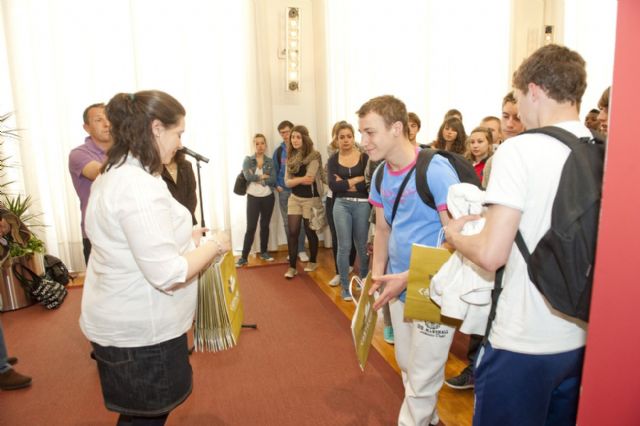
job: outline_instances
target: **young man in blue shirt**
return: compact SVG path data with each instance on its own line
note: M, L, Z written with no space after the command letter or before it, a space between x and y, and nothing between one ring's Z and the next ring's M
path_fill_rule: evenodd
M446 201L449 185L460 183L457 174L447 159L438 155L434 156L426 171L429 188L434 197L436 209L430 207L422 201L416 189L415 166L419 150L409 139L407 110L403 102L392 96L381 96L370 100L358 110L361 144L372 161L385 160L384 164L378 167L371 180L375 183L377 173L384 173L379 190L372 184L369 200L376 210L376 229L373 252L372 275L374 281L372 292L378 290L384 284L384 290L377 299L373 308L377 309L389 302L394 333L396 359L401 370L405 389L405 396L398 418L398 425L418 425L437 424L439 420L436 410L437 395L444 381L444 367L455 328L432 322L404 320L404 304L412 242L435 247L443 225L448 221ZM397 197L401 197L396 214L392 219L392 210ZM400 188L406 177L407 183L400 194Z

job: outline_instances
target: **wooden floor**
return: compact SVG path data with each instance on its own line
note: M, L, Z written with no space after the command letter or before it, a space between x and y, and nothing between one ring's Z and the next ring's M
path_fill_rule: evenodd
M473 390L454 390L444 385L439 395L438 410L442 422L448 426L462 426L471 425L473 409ZM331 287L327 284L333 277L335 272L331 249L320 248L317 261L319 265L317 270L309 274L323 291L348 318L352 317L355 307L354 303L341 300L340 287ZM394 347L383 340L383 323L382 314L380 314L373 341L373 346L399 374L399 369L395 360ZM447 378L457 375L467 364L450 353L445 372ZM277 263L283 263L283 275L287 267L287 253L283 251L271 253ZM254 255L249 255L249 267L271 263L262 260ZM298 270L302 269L299 265Z

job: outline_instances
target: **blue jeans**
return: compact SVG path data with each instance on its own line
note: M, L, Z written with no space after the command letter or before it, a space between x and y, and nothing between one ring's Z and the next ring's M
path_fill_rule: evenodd
M475 409L473 419L473 426L496 425L513 426L566 426L575 426L584 353L584 347L571 351L546 355L523 354L494 348L488 342L480 350L474 374L475 378Z
M277 192L280 209L280 211L284 225L285 234L289 239L288 214L288 200L291 194L291 190L284 190L281 192ZM300 232L298 240L298 253L305 250L304 244L305 236L304 232Z
M7 362L8 356L3 333L2 325L0 322L0 373L4 373L11 369L11 365Z
M187 338L186 333L179 337L154 345L140 347L122 348L110 346L108 348L91 341L97 362L101 385L106 408L127 416L138 416L151 417L165 415L182 403L190 395L192 388L192 371L189 361Z
M348 290L349 282L348 278L349 274L349 256L353 242L355 245L359 260L359 267L360 277L363 278L367 277L369 266L369 258L366 247L367 243L369 224L370 206L368 202L360 202L348 200L341 198L336 198L334 202L333 211L333 217L335 225L338 243L337 262L340 279L343 290Z

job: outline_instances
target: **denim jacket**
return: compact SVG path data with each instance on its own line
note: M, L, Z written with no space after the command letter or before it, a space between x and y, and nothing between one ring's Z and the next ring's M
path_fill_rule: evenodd
M257 167L257 162L255 154L254 155L245 157L243 164L243 173L248 182L253 182L260 183L260 177L255 174ZM263 175L269 175L269 178L261 182L264 185L270 186L271 188L275 187L276 181L276 173L272 159L266 155L263 156Z

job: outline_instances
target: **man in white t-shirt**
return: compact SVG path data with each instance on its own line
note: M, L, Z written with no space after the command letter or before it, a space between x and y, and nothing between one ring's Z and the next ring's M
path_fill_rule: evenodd
M552 137L539 134L522 134L505 141L494 156L493 169L486 195L487 210L485 227L480 234L464 237L460 232L465 222L478 217L467 217L448 222L445 238L463 255L487 270L494 271L506 264L500 297L488 340L478 356L475 372L475 400L474 425L575 425L587 324L565 316L553 309L529 279L525 261L514 243L516 233L519 228L531 252L551 224L551 211L563 166L570 149ZM578 53L557 45L548 45L539 49L526 59L515 73L513 82L521 120L528 130L553 125L566 129L579 137L590 136L590 132L579 119L578 110L586 85L585 62Z

